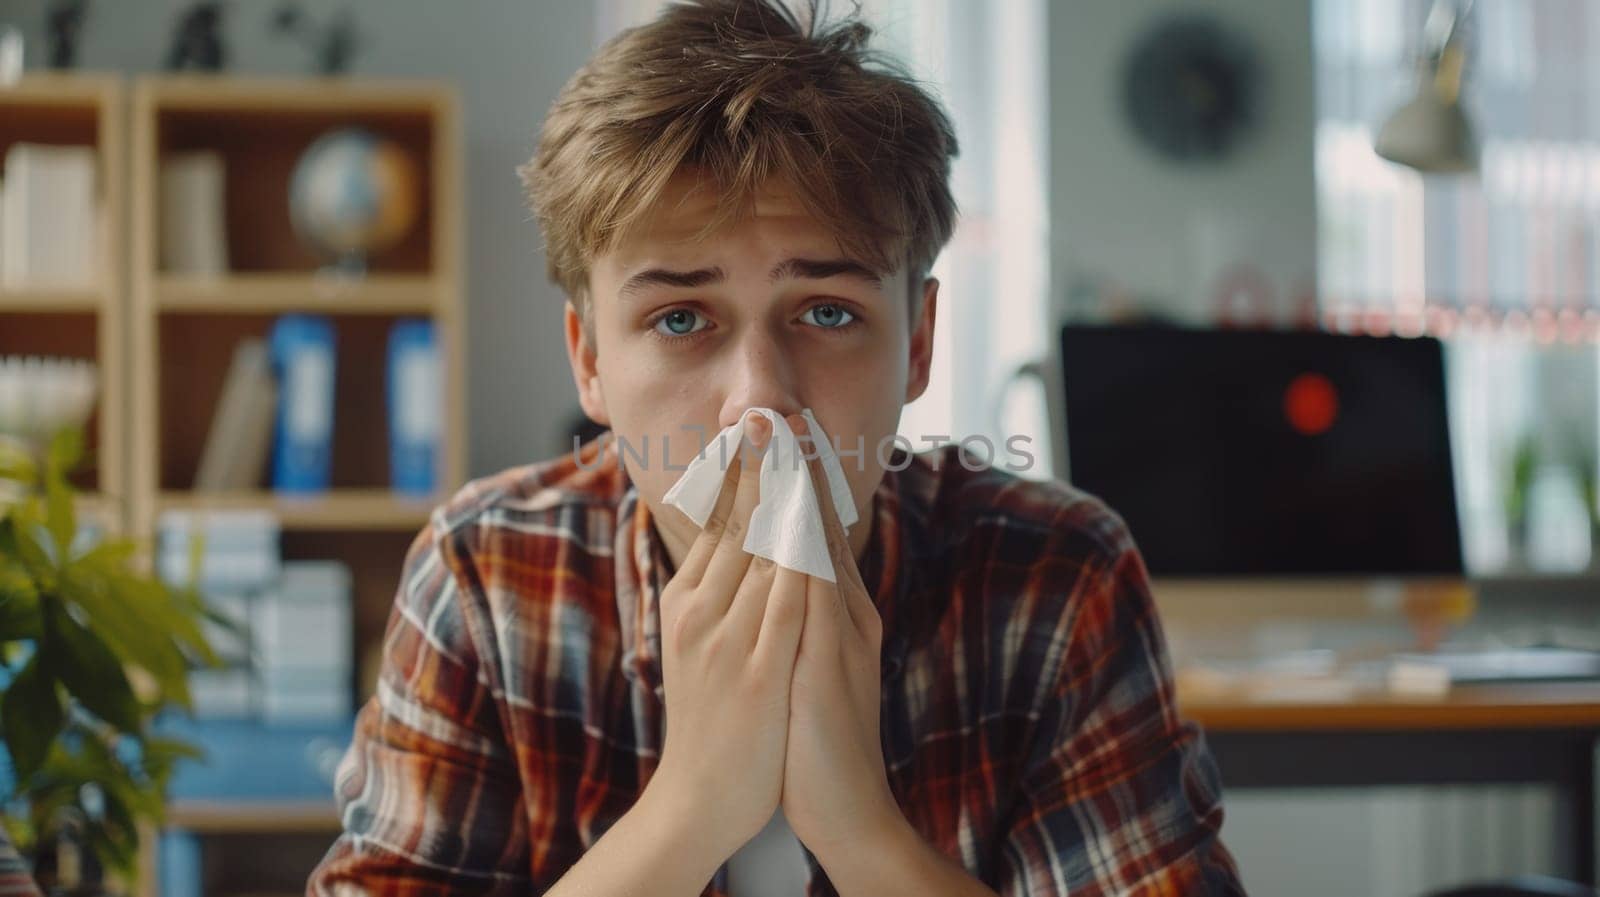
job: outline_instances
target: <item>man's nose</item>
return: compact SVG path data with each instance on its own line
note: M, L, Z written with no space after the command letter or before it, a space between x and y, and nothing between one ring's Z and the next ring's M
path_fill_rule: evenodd
M804 406L799 396L795 367L780 338L764 327L750 327L742 334L724 369L724 402L719 414L719 426L726 427L738 421L743 413L754 407L768 407L783 415L798 414Z

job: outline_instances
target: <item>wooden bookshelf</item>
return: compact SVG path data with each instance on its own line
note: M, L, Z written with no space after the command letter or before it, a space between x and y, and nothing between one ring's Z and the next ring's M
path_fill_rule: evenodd
M305 836L322 837L331 842L341 828L335 805L330 801L259 800L245 801L212 801L185 800L172 803L166 808L165 828L179 829L201 836L220 836L230 838L270 839L283 836ZM154 897L161 893L159 870L159 840L161 829L153 825L141 825L140 832L138 894Z
M124 501L128 490L125 314L127 301L126 242L126 146L124 89L115 75L30 73L14 84L0 86L0 160L16 142L95 148L98 207L96 271L84 286L0 286L0 355L32 355L80 358L97 364L100 391L85 434L93 463L74 480L86 494L83 503L99 523L119 530L127 524Z
M357 279L335 276L254 272L219 278L159 276L154 287L154 301L158 311L203 314L241 314L301 311L336 314L432 315L448 287L429 276L416 274L376 274Z
M425 519L410 501L385 496L388 462L383 353L388 330L398 318L429 317L438 328L446 383L439 481L441 496L464 479L465 465L460 249L459 122L454 91L436 83L327 79L255 79L186 75L139 78L132 89L132 401L135 424L130 441L135 525L151 534L160 511L171 506L268 507L283 511L285 526L387 530L418 525ZM215 497L187 496L233 350L243 339L265 336L276 317L292 311L328 315L339 340L333 491L318 501L283 501L267 493ZM367 275L356 279L323 273L324 261L295 239L288 215L288 183L295 164L308 144L331 129L359 125L393 141L418 163L424 193L418 222L400 244L369 257ZM215 151L224 159L226 239L231 270L218 278L167 273L160 268L158 190L160 163L167 153L196 149Z
M103 289L64 287L0 287L0 312L96 313L105 305L107 291Z
M130 520L139 535L154 536L161 513L175 510L266 509L279 519L285 560L336 558L351 569L356 665L373 657L390 610L406 550L439 501L464 481L466 460L461 255L460 123L454 90L436 83L335 79L249 79L184 75L137 78L130 90L130 200L129 327L131 342ZM322 495L294 496L272 492L265 475L254 488L230 493L196 493L192 486L228 368L241 340L266 337L279 315L298 312L327 316L337 334L332 487ZM359 278L326 273L322 260L296 239L288 216L288 188L294 166L310 142L334 128L354 125L394 142L418 165L423 193L417 224L397 245L367 258L367 273ZM415 499L390 488L386 376L387 338L395 321L425 317L436 324L444 379L437 495ZM223 157L228 273L206 277L164 271L160 262L159 171L166 154L203 148ZM327 800L181 802L171 807L166 825L238 846L238 839L260 838L262 851L285 839L318 839L325 848L338 828L330 793ZM140 892L158 894L157 870L147 862Z
M341 826L333 801L250 801L230 802L190 800L176 802L168 807L166 822L168 826L198 833L337 832Z
M425 523L436 502L427 499L411 498L386 490L353 488L336 490L324 495L300 496L278 494L268 491L243 493L201 494L177 492L163 492L157 502L157 511L178 510L195 511L216 510L263 509L273 512L285 530L373 530L377 531L396 530L413 533Z

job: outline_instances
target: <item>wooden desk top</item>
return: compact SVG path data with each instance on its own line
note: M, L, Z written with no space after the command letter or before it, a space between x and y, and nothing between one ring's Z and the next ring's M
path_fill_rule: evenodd
M1590 728L1600 730L1600 682L1577 682L1458 686L1437 699L1371 693L1339 700L1305 702L1256 700L1241 696L1179 692L1180 713L1214 732L1265 732L1269 731Z

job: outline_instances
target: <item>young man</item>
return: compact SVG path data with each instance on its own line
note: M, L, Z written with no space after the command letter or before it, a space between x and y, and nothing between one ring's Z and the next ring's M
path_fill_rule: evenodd
M389 628L378 696L364 709L338 784L346 830L312 878L310 892L585 894L1097 895L1240 894L1237 872L1218 835L1223 816L1218 775L1196 728L1178 718L1167 654L1140 558L1120 518L1086 494L990 469L952 448L917 457L891 442L902 408L927 387L938 283L926 273L954 226L947 175L957 144L942 110L904 75L868 54L860 22L820 23L766 0L698 0L609 42L560 94L524 176L547 240L552 276L567 291L566 340L581 405L610 434L570 456L476 481L438 512L411 550ZM759 490L754 458L732 456L718 506L703 530L662 498L708 439L755 408L776 409L798 433L807 407L838 449L860 521L846 530L823 500L836 583L809 577L741 550ZM757 414L749 425L758 448L771 430Z

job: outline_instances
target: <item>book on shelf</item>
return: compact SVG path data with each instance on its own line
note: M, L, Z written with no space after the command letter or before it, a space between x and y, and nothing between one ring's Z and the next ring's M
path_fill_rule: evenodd
M266 343L261 340L245 340L235 351L208 434L194 485L194 491L205 493L251 490L258 488L264 475L271 445L278 392Z
M169 154L162 161L160 181L161 206L160 223L160 253L162 270L169 273L204 276L220 276L228 270L224 189L225 169L222 156L213 150Z
M96 153L93 147L15 143L5 152L3 176L5 187L0 202L0 285L11 287L90 287L95 281L99 236L96 188Z

